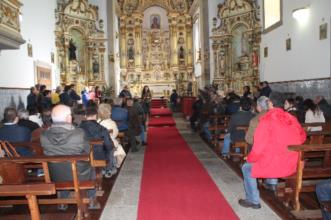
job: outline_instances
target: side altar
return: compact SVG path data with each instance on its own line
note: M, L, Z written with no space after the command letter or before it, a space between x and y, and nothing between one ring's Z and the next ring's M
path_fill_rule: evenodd
M58 63L60 71L62 85L75 84L77 91L81 91L85 86L104 85L105 83L105 42L107 41L103 29L103 20L99 20L98 13L98 7L89 4L87 0L71 0L67 1L58 1L58 5L55 11L56 21L56 28L55 32L56 38L56 43L58 58Z
M214 27L212 30L212 46L214 58L214 67L215 71L214 76L214 84L218 84L220 89L225 90L231 88L241 94L245 85L252 87L258 83L259 79L259 65L261 34L261 28L259 16L259 9L254 1L246 0L227 0L223 3L218 5L218 19L214 17ZM219 18L219 26L217 26L218 20Z

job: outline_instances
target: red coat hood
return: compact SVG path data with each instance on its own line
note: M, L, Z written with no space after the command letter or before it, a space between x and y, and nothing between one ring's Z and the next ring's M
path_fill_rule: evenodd
M296 170L298 158L298 154L299 153L287 150L289 145L298 145L304 143L307 135L295 117L279 108L275 108L268 111L265 115L260 118L259 123L255 131L253 147L247 158L248 162L253 164L252 175L254 177L269 178L273 178L285 177L293 174Z

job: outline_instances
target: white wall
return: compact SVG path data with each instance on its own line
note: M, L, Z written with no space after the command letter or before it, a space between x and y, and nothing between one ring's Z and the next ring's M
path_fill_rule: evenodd
M107 7L107 0L89 0L88 2L93 5L99 6L98 7L99 21L101 18L104 22L104 28L105 38L107 38L109 33L108 30ZM109 48L107 40L105 43L105 49L106 47L104 58L104 67L105 79L107 86L110 83L109 70L108 54ZM97 22L97 26L99 29L99 25Z
M151 25L151 20L150 22L151 16L151 15L156 14L160 15L161 20L160 27L162 29L168 30L169 28L169 26L167 12L166 10L160 7L156 6L152 6L152 7L147 8L144 12L143 28L144 29L150 29Z
M53 88L55 87L59 78L57 77L58 71L54 64L51 63L51 52L56 53L55 44L55 34L54 36L55 24L54 10L56 7L56 0L23 0L21 29L21 33L23 37L27 42L21 46L19 50L7 50L1 51L0 58L0 65L1 69L0 74L0 87L6 87L27 88L35 84L35 78L34 61L40 61L49 65L52 67L52 80ZM27 52L27 44L29 41L32 45L33 49L33 57L28 57Z
M272 82L329 77L330 77L330 34L331 0L283 0L283 23L281 26L270 32L262 35L261 50L261 59L260 68L261 72L260 76L261 80L266 80ZM310 16L308 22L305 24L301 24L292 17L292 10L302 7L310 5ZM319 26L324 22L328 23L328 36L326 40L319 40ZM286 52L285 43L287 38L291 38L292 44L292 50ZM263 55L264 47L268 47L268 51L269 53L266 59Z
M224 0L208 0L208 12L209 18L208 16L209 28L209 36L212 36L213 22L213 18L215 17L217 18L218 16L218 5L224 2ZM214 65L215 65L212 46L212 41L210 38L209 42L210 60L210 82L212 82L215 71ZM220 23L219 19L216 20L218 21L217 26L218 27Z

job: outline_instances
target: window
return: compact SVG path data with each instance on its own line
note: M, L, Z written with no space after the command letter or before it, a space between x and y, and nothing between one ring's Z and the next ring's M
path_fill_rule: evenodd
M282 24L282 0L263 0L263 27L264 33L268 32L274 29Z

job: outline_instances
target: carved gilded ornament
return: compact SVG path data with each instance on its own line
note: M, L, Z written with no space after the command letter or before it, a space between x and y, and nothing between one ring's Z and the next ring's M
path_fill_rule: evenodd
M16 32L20 32L20 24L19 20L20 10L21 3L20 5L18 1L14 1L4 0L0 2L0 22L1 26L2 26Z
M98 7L89 4L87 0L70 0L66 2L59 2L56 11L55 9L56 25L56 29L55 33L56 37L56 45L58 52L59 67L61 74L61 84L69 84L73 83L77 85L77 89L80 90L89 85L104 85L105 81L104 56L105 56L105 44L106 40L103 29L104 25L102 20L99 20L98 11Z
M194 78L188 76L193 70L192 61L192 40L190 37L192 29L192 19L188 12L188 8L191 3L185 0L178 1L164 0L142 0L138 1L130 0L120 0L119 2L121 9L120 26L121 44L120 42L121 74L122 85L129 85L132 93L135 95L140 95L141 90L144 85L148 85L154 93L154 96L166 96L171 93L171 89L178 89L180 94L186 94L185 88L188 82ZM144 11L152 6L157 6L167 10L167 18L161 17L156 13L147 18L144 17ZM167 19L170 27L163 27L159 24L165 24L160 19ZM150 23L147 29L142 28L144 18ZM177 77L179 75L183 77Z
M22 37L20 33L20 23L19 19L20 13L20 7L23 5L17 0L4 0L0 1L0 50L3 49L18 49L21 44L25 43L25 41Z
M260 23L256 15L259 8L257 8L256 4L249 0L227 0L218 6L218 15L219 23L215 17L213 23L213 34L211 38L213 41L212 45L214 60L214 83L219 84L220 88L224 90L231 88L240 94L245 85L251 86L251 87L257 84L259 79L259 71L258 66L260 41L261 39L261 28Z

